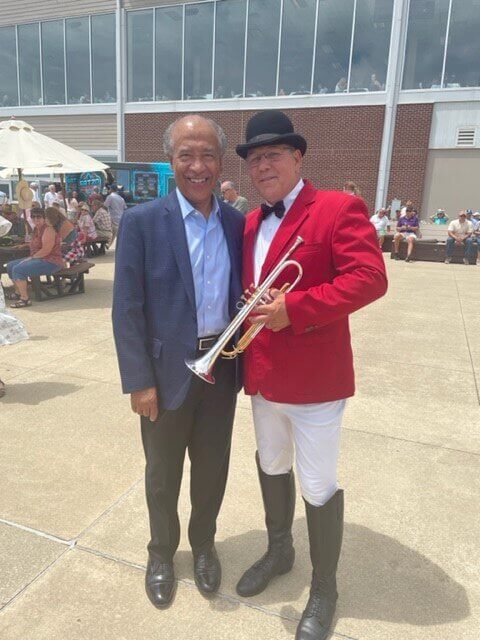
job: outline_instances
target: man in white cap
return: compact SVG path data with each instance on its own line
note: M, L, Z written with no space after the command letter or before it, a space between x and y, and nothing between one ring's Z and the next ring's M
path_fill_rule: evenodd
M473 224L467 218L466 210L461 210L458 215L458 219L451 221L448 227L448 236L446 243L446 254L445 263L449 264L452 259L455 245L465 245L463 262L467 265L475 262L472 262L475 251L473 246L474 240L472 236L474 231Z

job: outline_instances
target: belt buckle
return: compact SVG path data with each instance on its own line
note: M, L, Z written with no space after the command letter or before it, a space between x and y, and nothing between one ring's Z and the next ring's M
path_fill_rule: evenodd
M200 338L198 344L198 350L201 351L205 351L209 349L211 345L209 344L212 340L211 336L208 338Z

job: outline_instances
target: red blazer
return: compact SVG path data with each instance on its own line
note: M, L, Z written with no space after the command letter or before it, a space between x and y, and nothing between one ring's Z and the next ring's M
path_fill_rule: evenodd
M367 208L362 199L341 192L317 190L307 181L275 235L264 263L260 279L261 283L299 235L305 240L290 257L303 266L303 276L296 288L286 295L286 306L291 325L278 333L263 328L245 351L245 392L250 395L261 393L267 400L296 404L324 402L345 398L354 395L354 374L348 315L385 294L387 283L383 258L378 246L375 228L369 221ZM254 279L254 243L261 220L261 209L255 209L247 216L244 237L243 284L246 289ZM276 289L286 282L293 282L297 271L291 267L282 273L275 284Z

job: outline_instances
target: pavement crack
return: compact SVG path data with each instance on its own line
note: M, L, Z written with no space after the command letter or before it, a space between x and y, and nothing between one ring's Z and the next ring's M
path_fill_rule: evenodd
M266 607L249 602L226 593L221 592L217 592L216 597L225 601L241 606L258 611L264 614L293 622L299 622L300 617L286 615L270 609ZM113 562L144 572L146 571L146 565L141 564L126 560L98 550L81 545L77 545L75 550L94 555L103 559ZM177 579L178 583L196 590L197 588L193 580L186 578ZM358 640L357 638L336 632L332 632L331 636L341 638L344 640Z
M29 527L15 522L0 518L0 523L38 536L60 544L65 545L71 547L75 545L75 540L67 540L63 538L50 534L41 530Z
M137 480L122 494L112 503L96 518L75 537L75 544L77 544L80 538L83 536L103 519L115 508L125 500L137 487L143 480L143 476Z
M480 405L480 394L479 381L478 381L474 364L472 352L469 337L467 330L463 309L462 300L461 298L457 279L454 272L454 279L461 316L464 332L468 350L469 356L476 392L478 404Z
M12 596L7 602L0 606L0 611L4 611L8 607L10 606L23 595L28 588L35 583L55 566L63 556L71 550L72 546L67 546L57 557L36 575L27 583Z

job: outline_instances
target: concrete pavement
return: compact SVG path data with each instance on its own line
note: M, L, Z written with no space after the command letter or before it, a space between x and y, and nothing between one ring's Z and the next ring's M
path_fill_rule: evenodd
M194 587L191 557L185 535L188 512L188 467L185 471L180 507L183 535L175 566L180 584L173 607L160 613L150 605L143 590L148 527L143 489L143 457L137 421L120 392L110 324L113 254L98 258L86 284L86 294L40 304L18 311L31 335L31 340L0 350L0 376L7 384L7 394L0 402L0 558L0 639L5 640L174 640L252 638L260 640L292 638L308 595L310 572L303 505L299 494L294 529L297 560L293 572L273 582L266 592L247 601L236 596L234 586L242 571L264 552L265 540L261 502L253 458L255 447L248 398L239 397L229 483L219 523L217 546L224 574L220 595L208 601ZM339 600L333 637L357 640L477 640L480 636L480 555L478 546L480 465L480 266L392 262L387 259L391 287L386 297L354 315L351 322L357 369L357 395L347 405L339 475L346 494L345 538L339 571Z

